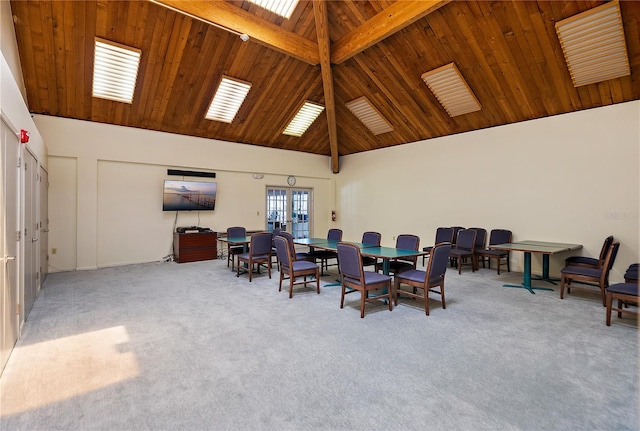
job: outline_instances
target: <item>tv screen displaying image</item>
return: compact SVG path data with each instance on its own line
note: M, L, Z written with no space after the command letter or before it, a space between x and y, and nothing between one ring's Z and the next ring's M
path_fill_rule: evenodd
M217 183L213 182L181 181L173 180L165 180L163 191L163 211L207 211L214 210L215 206L217 190Z

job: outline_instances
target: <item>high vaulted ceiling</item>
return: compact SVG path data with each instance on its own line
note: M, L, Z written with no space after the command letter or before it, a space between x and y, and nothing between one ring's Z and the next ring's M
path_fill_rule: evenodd
M331 156L333 172L339 172L339 156L522 121L640 99L640 1L620 1L631 75L574 88L555 29L556 22L605 3L601 1L426 1L345 1L301 0L290 19L283 19L246 1L49 1L11 1L30 112ZM92 97L93 52L95 36L142 50L142 59L132 105ZM481 110L451 118L421 79L423 73L454 62L481 105ZM206 120L205 114L223 74L253 84L250 92L232 124ZM393 127L393 131L374 136L344 104L364 95ZM326 109L301 138L281 134L305 99L325 105ZM248 33L250 40L243 43L238 34Z

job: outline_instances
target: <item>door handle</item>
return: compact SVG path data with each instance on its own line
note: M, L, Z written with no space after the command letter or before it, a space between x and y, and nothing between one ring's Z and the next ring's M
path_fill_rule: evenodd
M6 256L3 258L5 261L6 262L10 261L14 260L15 262L16 258L15 256Z
M49 232L49 229L43 229L42 232L47 233Z
M39 241L38 240L38 238L33 238L31 239L32 243L35 242Z

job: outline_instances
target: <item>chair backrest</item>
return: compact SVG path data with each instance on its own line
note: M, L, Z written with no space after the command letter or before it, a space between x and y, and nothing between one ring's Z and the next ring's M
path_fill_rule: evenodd
M442 243L435 245L431 252L429 262L427 267L428 279L429 282L435 282L444 279L449 262L449 257L451 249L451 243ZM440 280L435 280L437 278Z
M380 246L381 240L381 234L377 232L367 231L369 232L364 232L362 236L362 243L364 244L371 245Z
M502 229L493 229L490 233L489 241L489 245L494 245L508 243L512 243L512 233L510 230Z
M333 229L329 229L327 236L327 239L332 240L341 241L342 239L343 231L340 229L331 228Z
M457 243L458 233L460 230L465 229L464 227L460 226L452 226L451 228L453 231L453 236L452 245L454 245Z
M362 260L360 249L356 246L352 244L339 242L337 245L338 260L340 272L342 276L347 278L354 282L363 283L364 278Z
M244 227L229 227L227 230L227 237L231 238L235 238L242 237L246 236L246 228Z
M260 232L254 233L251 237L250 254L253 256L257 256L262 255L271 254L272 246L272 236L271 232Z
M607 252L614 240L614 236L608 236L604 241L599 257L599 260L601 264L602 265L606 257Z
M281 228L274 228L272 232L272 242L272 243L275 248L275 243L273 241L279 235L281 231Z
M472 229L476 231L475 247L477 249L484 249L486 244L486 236L487 232L486 229L477 227L469 228L470 229Z
M418 250L420 240L418 236L411 234L401 234L397 236L396 243L396 247L394 247L398 249L413 250Z
M608 272L610 271L614 264L618 251L620 244L619 242L613 242L609 248L609 253L606 255L605 260L603 267L607 269L604 271L608 277Z
M292 258L292 261L297 261L296 256L295 245L293 241L293 237L291 233L286 231L280 231L279 236L284 238L287 240L291 254Z
M476 230L470 229L462 229L458 231L458 235L456 243L456 248L459 249L471 250L474 249L477 231Z
M438 227L436 231L435 241L434 244L438 244L444 242L453 243L453 229L449 227Z
M286 269L290 267L292 259L291 256L291 251L289 247L289 243L285 237L280 235L273 238L274 243L276 248L276 252L278 259L279 264Z

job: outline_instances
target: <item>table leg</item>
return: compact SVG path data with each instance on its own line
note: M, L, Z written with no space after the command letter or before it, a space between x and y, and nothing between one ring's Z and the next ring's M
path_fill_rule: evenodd
M545 290L552 291L553 289L549 288L532 286L531 283L532 276L531 275L531 252L524 252L524 277L523 284L519 285L511 284L504 284L503 287L522 288L528 290L531 294L535 294L534 290ZM548 256L549 255L543 255Z
M560 280L556 278L550 278L549 273L549 267L550 267L549 263L550 259L549 254L543 254L542 276L538 277L539 276L535 276L535 279L538 280L545 281L552 284L557 285L556 281Z

